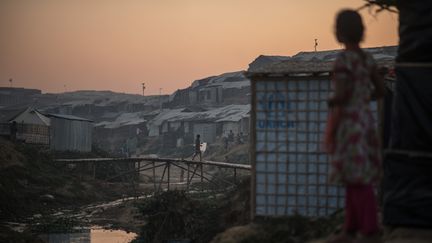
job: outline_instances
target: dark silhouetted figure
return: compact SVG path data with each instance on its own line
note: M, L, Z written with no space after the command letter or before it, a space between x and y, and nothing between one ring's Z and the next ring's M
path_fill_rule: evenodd
M198 154L201 162L202 159L202 155L200 147L201 147L200 136L199 134L196 135L195 144L195 151L193 156L192 159L193 161Z
M237 132L236 139L236 144L239 144L237 145L243 144L242 139L242 134L238 133Z
M244 139L245 141L244 135L241 131L240 134L240 144L244 144Z
M17 125L16 121L13 121L10 125L10 140L14 142L15 142L17 138L17 134L18 128L17 130Z
M225 135L223 138L224 148L226 152L228 149L229 142L227 137Z
M228 139L230 143L234 142L234 134L232 130L231 129L228 135Z

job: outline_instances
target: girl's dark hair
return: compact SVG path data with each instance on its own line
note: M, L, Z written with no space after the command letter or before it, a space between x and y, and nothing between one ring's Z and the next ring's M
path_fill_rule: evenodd
M340 11L337 15L336 20L336 33L337 37L340 42L357 43L363 40L364 27L362 19L359 13L353 10L348 9Z

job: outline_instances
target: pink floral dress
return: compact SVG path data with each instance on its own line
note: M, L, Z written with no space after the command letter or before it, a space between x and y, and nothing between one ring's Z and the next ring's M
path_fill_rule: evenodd
M342 80L346 83L344 91L348 98L348 102L338 108L337 119L335 126L334 148L331 155L332 170L330 174L330 180L335 183L350 184L370 184L378 181L381 174L381 158L380 145L374 119L369 104L372 91L372 85L371 78L372 70L377 67L372 55L360 51L345 51L339 54L334 65L334 79Z

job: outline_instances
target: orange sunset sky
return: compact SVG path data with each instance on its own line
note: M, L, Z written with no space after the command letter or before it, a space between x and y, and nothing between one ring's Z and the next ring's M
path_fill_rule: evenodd
M0 86L9 86L9 78L13 78L14 87L36 88L46 92L64 92L78 90L110 90L129 93L141 93L141 83L146 82L146 94L158 94L161 87L164 94L189 86L193 80L227 72L247 69L249 63L261 54L290 56L302 51L312 51L315 37L319 43L318 50L336 49L341 48L333 36L333 21L338 10L348 7L357 8L365 3L360 0L157 0L0 0ZM367 28L364 47L394 45L398 43L397 29L398 15L383 12L374 17L367 9L361 11Z

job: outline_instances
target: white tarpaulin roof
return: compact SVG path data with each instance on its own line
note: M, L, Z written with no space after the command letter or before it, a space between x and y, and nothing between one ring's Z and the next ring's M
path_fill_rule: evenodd
M160 125L166 121L182 121L205 120L215 122L233 121L234 122L240 121L243 118L249 116L248 114L250 111L250 105L230 105L206 111L198 112L182 112L184 108L179 109L167 110L162 111L160 114L150 121L151 124L156 125Z
M26 110L18 115L14 118L10 120L10 123L14 121L18 123L30 124L37 125L42 125L49 126L50 124L50 118L47 117L36 110L31 108L27 108Z
M136 112L134 113L124 113L119 116L113 121L106 121L100 122L96 124L97 127L101 127L113 129L116 128L129 125L136 125L147 121L143 118L143 113L141 112Z

